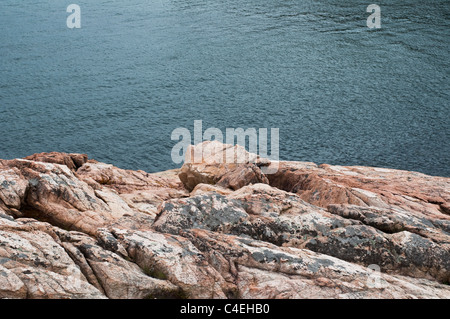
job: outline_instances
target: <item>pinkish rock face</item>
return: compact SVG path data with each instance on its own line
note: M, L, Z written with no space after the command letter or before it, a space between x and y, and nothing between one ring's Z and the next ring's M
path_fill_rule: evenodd
M280 162L278 173L267 175L260 168L270 163L238 148L206 141L203 146L208 152L197 162L188 160L181 169L154 174L126 170L87 159L86 155L55 153L45 153L33 155L24 160L0 160L0 298L385 298L450 298L450 218L448 209L450 201L450 179L397 170L364 167L318 166L313 163ZM220 156L231 147L246 160L229 164Z
M75 171L80 167L87 162L88 158L87 154L70 154L64 153L53 152L49 153L41 153L32 155L25 158L27 160L38 162L54 163L67 166L70 170Z
M186 189L192 191L199 183L208 184L212 184L234 190L238 189L246 185L258 183L268 183L268 179L262 172L261 167L270 165L270 161L261 159L257 155L247 152L243 147L224 144L214 141L212 142L208 141L191 147L187 150L185 162L180 171L179 177Z

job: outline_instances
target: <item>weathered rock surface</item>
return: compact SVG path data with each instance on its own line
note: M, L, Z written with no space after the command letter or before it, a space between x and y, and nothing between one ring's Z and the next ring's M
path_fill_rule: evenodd
M286 162L280 162L278 172L268 176L270 185L286 191L296 193L304 200L312 204L326 208L331 204L346 204L369 207L386 208L397 207L407 211L419 217L425 216L438 219L442 218L449 218L447 209L450 201L450 182L449 178L429 176L421 173L382 168L333 166L324 164L319 166L312 163ZM443 213L448 216L443 217Z
M88 161L88 156L85 154L78 154L70 153L72 154L53 152L48 153L44 153L34 154L24 158L27 160L38 162L43 162L59 164L67 166L70 170L75 171Z
M209 141L193 146L191 145L187 151L185 162L180 171L179 177L184 185L189 191L193 190L195 186L201 183L206 184L211 184L235 190L252 183L268 183L268 179L262 172L260 167L269 165L270 161L261 159L256 155L248 152L242 147L237 145L223 144L216 141Z
M245 187L226 196L212 193L168 201L161 206L161 212L154 224L156 230L175 234L186 229L200 228L216 232L238 235L247 235L252 238L282 246L304 248L363 265L377 264L385 270L417 277L434 278L444 282L449 281L450 257L449 237L446 232L434 226L429 219L418 220L409 216L405 211L388 212L373 208L353 206L334 206L328 211L304 202L297 195L276 189L264 184L256 184ZM348 211L360 214L366 217L354 216Z
M299 162L280 162L276 174L266 175L263 168L274 164L238 148L211 141L202 144L201 160L192 160L196 147L191 147L186 163L181 169L153 174L126 170L92 160L81 154L47 153L35 154L26 159L0 160L0 298L450 298L450 179L391 169L321 165ZM231 148L234 152L232 159L224 157Z
M103 294L88 282L82 272L66 252L51 225L27 219L22 219L18 221L2 217L0 221L0 279L1 283L0 296L4 298L104 298Z

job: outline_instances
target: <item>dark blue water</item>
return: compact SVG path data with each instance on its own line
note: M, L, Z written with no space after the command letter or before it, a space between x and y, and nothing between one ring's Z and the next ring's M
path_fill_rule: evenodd
M0 158L23 157L36 152L55 151L87 153L90 157L125 168L157 171L177 167L171 160L170 154L175 142L170 139L173 128L184 127L193 130L193 120L203 120L203 127L280 128L280 159L336 164L381 166L418 171L434 175L450 176L450 53L450 0L422 1L415 0L377 1L381 8L382 29L368 30L366 7L373 2L362 1L324 0L273 1L261 0L155 0L99 1L59 0L33 1L1 0L0 6ZM81 5L82 29L68 29L66 7L72 3Z

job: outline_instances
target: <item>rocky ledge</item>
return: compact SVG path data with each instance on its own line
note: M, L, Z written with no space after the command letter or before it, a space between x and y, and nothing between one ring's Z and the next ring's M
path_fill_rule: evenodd
M189 149L186 162L181 169L152 174L126 170L92 160L81 154L48 153L36 154L24 159L0 160L0 298L450 298L450 178L434 177L414 172L368 167L348 167L299 162L271 162L248 153L240 147L207 142ZM233 150L242 160L229 163L223 156L225 150ZM204 154L197 164L191 156L200 146ZM273 175L264 172L276 165L277 170Z

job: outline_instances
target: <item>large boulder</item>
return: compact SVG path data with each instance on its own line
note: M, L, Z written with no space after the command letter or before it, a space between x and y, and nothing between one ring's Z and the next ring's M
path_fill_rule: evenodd
M225 144L215 141L207 141L195 146L189 146L186 155L185 161L179 173L179 178L187 189L191 191L200 183L207 184L211 184L235 190L250 184L261 183L268 183L268 179L262 171L260 167L269 165L270 161L261 158L257 155L246 151L242 146L236 145Z
M88 156L85 154L69 153L52 152L47 153L42 153L34 154L24 158L27 160L39 162L53 163L67 166L70 170L75 171L88 161Z

